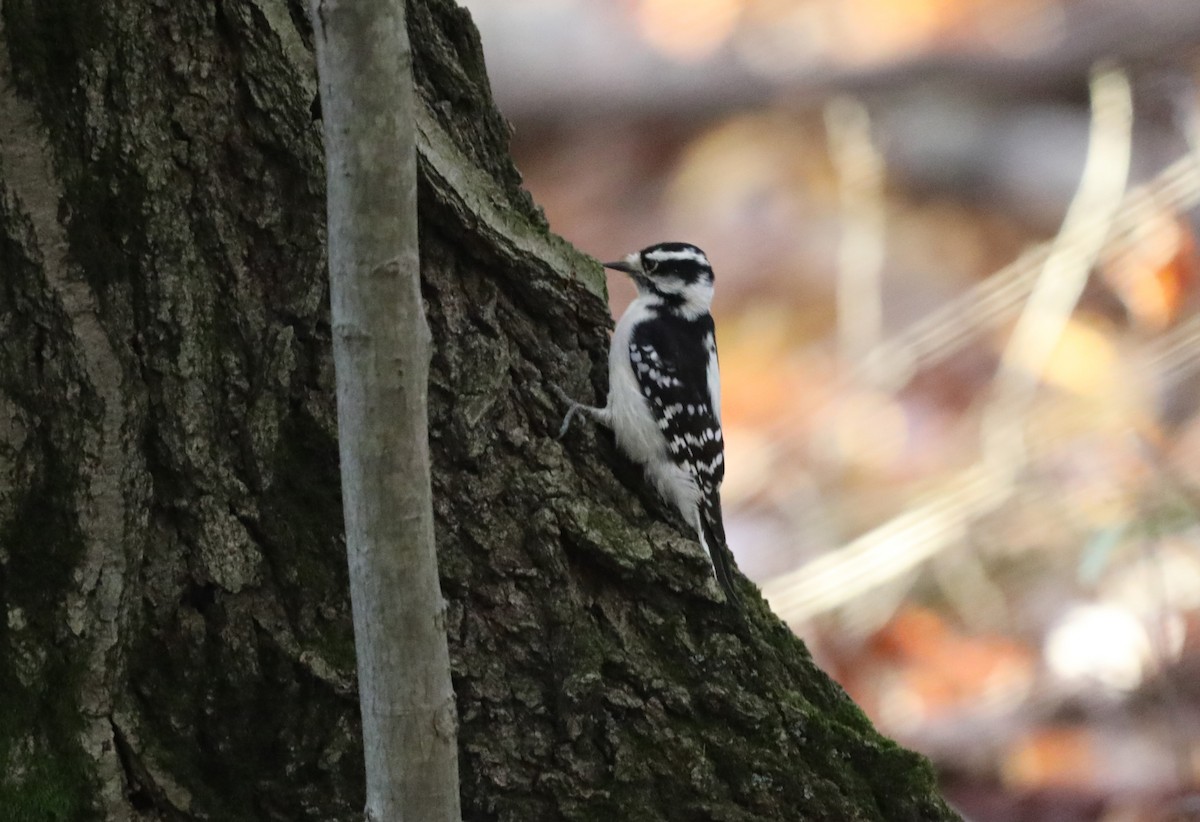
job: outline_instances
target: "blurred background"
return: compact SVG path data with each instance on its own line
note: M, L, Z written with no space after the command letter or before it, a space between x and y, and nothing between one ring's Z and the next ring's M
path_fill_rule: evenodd
M555 231L602 260L666 239L696 242L715 263L728 470L724 493L731 544L742 569L884 732L933 758L947 795L970 821L1145 822L1200 818L1200 254L1195 243L1200 200L1200 1L1184 0L467 0L481 33L497 101L513 125L515 160ZM609 282L615 313L633 297L629 283Z

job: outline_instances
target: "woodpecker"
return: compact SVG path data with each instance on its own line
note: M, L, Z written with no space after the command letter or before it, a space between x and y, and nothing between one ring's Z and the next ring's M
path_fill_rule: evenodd
M612 429L618 447L633 461L642 465L648 480L694 529L729 604L737 605L722 517L720 489L724 474L723 436L720 419L720 383L714 323L710 313L715 274L704 252L688 243L670 242L653 245L604 266L630 275L639 293L615 326L609 353L609 393L604 408L586 406L559 392L569 407L558 435L564 436L576 414L583 413Z

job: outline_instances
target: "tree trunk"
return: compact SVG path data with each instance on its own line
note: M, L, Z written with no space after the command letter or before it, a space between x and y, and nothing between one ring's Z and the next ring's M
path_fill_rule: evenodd
M5 819L350 820L363 808L363 769L342 524L324 242L324 190L311 33L302 0L225 0L199 5L147 0L0 0L0 600L0 803ZM546 387L555 381L578 397L602 393L608 316L599 266L550 234L505 153L507 130L491 102L477 37L466 13L444 0L417 0L408 21L423 112L419 117L422 286L435 349L430 378L430 431L437 544L458 713L463 815L468 820L952 820L925 761L884 739L763 605L750 604L744 622L721 604L703 556L681 523L668 524L636 470L620 460L603 434L572 435L565 447L552 439L563 412Z

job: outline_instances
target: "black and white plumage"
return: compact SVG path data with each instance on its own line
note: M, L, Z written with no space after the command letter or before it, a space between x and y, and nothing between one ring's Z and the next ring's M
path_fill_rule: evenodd
M630 274L640 292L618 322L610 346L609 364L610 388L604 408L588 407L566 398L570 406L559 435L565 434L575 413L585 412L613 430L618 447L634 461L642 465L650 482L696 529L700 543L708 555L717 580L731 605L737 601L726 545L719 493L724 474L723 437L720 420L720 382L713 319L709 313L715 279L708 259L698 247L683 243L660 243L604 266Z

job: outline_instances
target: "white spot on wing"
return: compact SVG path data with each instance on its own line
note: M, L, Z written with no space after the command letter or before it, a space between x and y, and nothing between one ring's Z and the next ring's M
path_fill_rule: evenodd
M706 335L705 344L708 354L706 369L707 384L711 409L714 416L719 423L721 419L720 405L721 405L719 368L714 336L710 333Z

